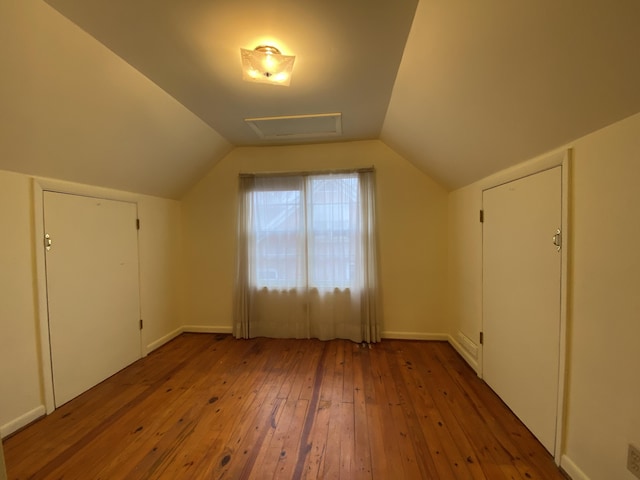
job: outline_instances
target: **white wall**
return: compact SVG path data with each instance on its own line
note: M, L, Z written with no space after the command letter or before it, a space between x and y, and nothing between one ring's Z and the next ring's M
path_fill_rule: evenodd
M359 167L374 165L376 169L380 264L383 299L383 336L398 336L408 338L427 338L445 331L444 317L446 281L446 191L378 140L358 142L276 147L237 148L215 166L183 199L183 215L185 238L186 300L184 317L190 326L217 331L231 331L236 245L236 219L238 176L240 172L319 170Z
M627 442L640 446L640 384L631 369L640 365L640 320L640 216L637 211L640 200L640 113L573 142L570 209L569 258L567 392L565 414L565 441L561 465L576 479L602 480L632 478L626 467ZM478 217L481 201L481 187L486 179L449 193L449 287L448 298L449 330L453 336L459 330L476 341L481 328L482 232Z
M44 413L43 375L40 358L40 332L36 267L36 248L41 248L41 243L35 240L34 228L36 217L32 191L32 179L25 175L0 170L0 222L2 234L0 238L0 350L0 435L5 436L33 420ZM146 323L141 337L145 352L178 333L181 324L179 291L181 283L180 253L181 249L180 202L52 180L40 179L44 185L55 185L58 190L137 202L142 225L139 236L141 314Z

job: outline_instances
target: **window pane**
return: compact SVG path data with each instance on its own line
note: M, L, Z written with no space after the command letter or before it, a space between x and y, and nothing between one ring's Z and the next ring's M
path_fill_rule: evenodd
M309 281L312 286L323 289L344 288L353 287L355 279L355 268L357 256L358 222L358 179L355 175L335 175L309 178L310 190L308 206L309 221L308 244Z
M255 251L255 268L253 284L260 288L264 287L277 288L293 288L302 284L302 267L303 255L301 239L303 235L301 217L302 219L301 191L297 190L270 190L253 192L253 227Z

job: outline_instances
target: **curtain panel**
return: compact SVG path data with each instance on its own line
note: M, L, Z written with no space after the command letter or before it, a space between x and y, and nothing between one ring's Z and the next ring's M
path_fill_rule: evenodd
M376 342L380 340L380 304L378 280L375 211L375 177L372 169L354 172L339 172L323 174L240 175L238 218L238 244L233 334L239 338L266 337L287 338L349 339L357 342Z

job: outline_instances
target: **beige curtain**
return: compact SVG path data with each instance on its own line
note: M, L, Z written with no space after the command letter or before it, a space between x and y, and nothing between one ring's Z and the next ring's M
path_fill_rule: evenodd
M234 334L238 339L262 336L284 338L350 339L357 342L376 342L380 340L379 288L377 280L374 171L369 170L348 173L252 176L243 174L240 178L238 219L238 245Z

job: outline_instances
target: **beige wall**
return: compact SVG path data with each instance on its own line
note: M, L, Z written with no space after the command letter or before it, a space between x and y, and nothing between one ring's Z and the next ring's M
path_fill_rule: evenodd
M40 248L41 243L35 242L32 179L25 175L0 171L0 223L2 230L0 241L0 432L4 436L36 418L44 413L43 378L41 372L36 265L36 247ZM142 333L142 341L146 351L177 333L181 325L179 304L181 235L179 202L175 201L42 179L43 184L56 184L62 191L101 196L137 202L142 225L139 236L141 314L146 326Z
M448 212L448 228L447 236L449 244L448 255L448 286L447 290L448 308L448 321L447 330L454 341L458 342L457 347L474 369L478 370L481 359L477 352L481 322L482 300L482 227L478 217L482 202L476 186L472 186L449 193ZM465 350L461 335L474 345L474 351Z
M237 182L238 172L321 170L369 166L374 165L376 169L380 265L383 296L383 331L385 335L421 338L445 332L444 315L446 281L446 191L378 140L358 142L279 147L237 148L218 164L183 200L183 215L185 238L186 299L185 316L187 324L215 330L230 331L232 323L233 280L235 275Z
M7 434L2 427L25 416L25 420L44 413L40 382L39 361L38 327L36 313L34 279L35 263L33 258L31 195L30 180L27 176L0 171L0 274L0 434Z
M141 223L139 235L140 291L141 313L145 327L142 332L142 343L146 354L176 335L182 325L181 314L182 290L182 267L181 258L182 246L181 213L180 202L153 197L138 197L138 212Z
M575 479L605 480L631 477L626 468L627 443L640 444L640 384L632 370L640 364L640 316L640 217L637 212L640 201L640 114L573 142L570 215L568 332L566 430L562 464ZM449 193L449 284L448 298L449 330L454 337L458 329L476 341L481 328L482 232L478 217L484 180Z
M640 365L640 167L640 114L575 141L572 185L570 322L569 361L566 455L592 480L632 478L626 467L627 444L631 442L640 448L640 383L637 369Z

